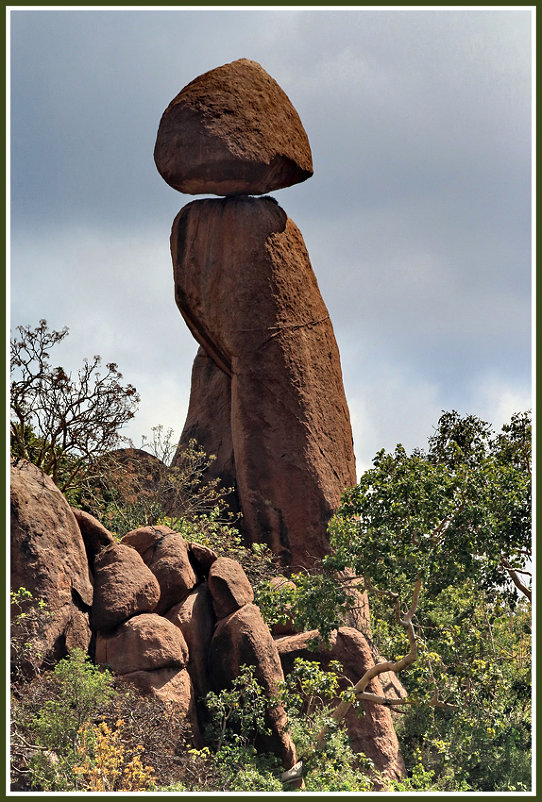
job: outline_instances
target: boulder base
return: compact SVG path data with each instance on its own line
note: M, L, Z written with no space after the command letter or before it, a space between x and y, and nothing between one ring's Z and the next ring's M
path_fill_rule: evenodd
M181 210L173 225L171 244L177 305L194 336L218 368L231 377L231 402L227 382L222 382L224 408L231 403L230 416L220 415L224 431L212 430L217 446L208 445L215 454L220 443L232 442L238 495L243 515L240 523L248 540L267 543L288 565L311 566L329 550L327 523L335 511L344 488L357 483L349 414L343 387L340 358L328 312L323 302L300 231L272 198L241 198L195 200ZM210 431L203 417L199 416L208 442Z
M164 668L185 668L188 661L188 648L180 630L169 621L156 614L141 614L130 619L120 626L113 634L106 636L98 633L96 644L96 662L105 665L109 665L115 673L126 674L138 671L146 671Z
M87 616L93 601L93 589L82 536L70 506L52 480L31 463L21 459L12 460L10 496L11 512L11 590L16 591L23 587L30 591L35 601L45 601L49 615L42 617L39 630L30 639L34 650L43 656L42 664L65 656L68 647L87 650L91 635ZM21 611L14 610L15 617Z
M113 628L127 619L135 615L154 611L160 598L160 588L158 582L153 574L136 551L128 546L118 543L99 553L94 562L95 580L95 597L91 615L91 623L94 630L105 630Z
M217 619L222 619L229 615L242 606L253 601L254 593L249 581L241 565L237 562L229 558L218 558L210 567L208 578L208 587L211 595L213 607Z
M189 652L188 669L198 696L203 697L211 688L211 683L209 677L209 662L210 646L215 624L215 618L212 607L211 597L206 583L201 583L184 601L176 605L167 612L165 617L179 628L187 644Z

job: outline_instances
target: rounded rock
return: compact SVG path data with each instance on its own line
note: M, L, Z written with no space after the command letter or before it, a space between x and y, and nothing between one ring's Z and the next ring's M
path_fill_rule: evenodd
M313 174L312 157L308 139L300 119L289 98L271 76L255 61L240 59L203 74L184 87L168 106L161 118L154 153L157 169L168 184L181 192L196 194L234 195L239 194L263 194L304 181Z

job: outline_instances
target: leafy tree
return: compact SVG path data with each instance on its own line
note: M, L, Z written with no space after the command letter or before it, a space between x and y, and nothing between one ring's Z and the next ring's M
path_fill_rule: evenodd
M456 733L449 743L461 732L475 760L465 761L466 773L474 785L490 781L472 745L484 730L486 747L496 733L514 730L522 746L528 748L525 729L498 713L504 695L517 713L519 701L510 697L510 687L528 684L528 671L517 672L517 658L496 636L508 614L524 620L524 604L517 598L531 599L527 581L531 556L531 520L530 415L518 414L497 436L488 424L473 416L461 417L454 411L443 415L426 451L417 450L409 456L400 444L391 455L380 451L356 487L345 491L340 509L329 527L333 553L323 562L326 571L351 569L359 579L359 587L371 595L373 629L382 651L394 658L371 667L354 687L352 698L343 700L332 714L333 721L341 721L354 699L403 707L420 704L455 723ZM366 691L371 679L384 671L400 672L409 667L405 677L410 693L402 700L376 697ZM325 725L315 741L320 744L328 731ZM496 715L488 722L487 709Z
M16 336L11 340L10 355L11 382L10 393L11 408L10 425L12 452L32 462L52 477L63 492L70 491L80 483L81 476L95 458L116 447L119 441L119 432L123 425L134 416L139 399L135 387L121 384L122 376L114 362L106 364L106 374L100 374L101 357L95 355L91 361L86 360L75 376L60 367L52 367L49 351L67 336L68 328L57 331L49 329L45 320L40 320L38 327L18 326Z

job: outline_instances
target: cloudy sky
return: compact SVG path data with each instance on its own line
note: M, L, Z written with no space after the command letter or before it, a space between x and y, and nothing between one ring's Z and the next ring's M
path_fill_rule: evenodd
M115 361L141 394L140 411L126 432L137 442L157 423L181 432L189 398L191 365L197 347L175 307L169 244L170 226L179 208L194 198L171 189L157 173L152 154L159 120L169 101L196 75L243 56L257 61L278 81L297 109L311 142L315 173L306 183L272 193L302 232L335 329L352 420L358 473L369 466L376 451L402 442L407 449L425 445L442 409L477 414L499 427L515 412L531 406L531 13L530 9L308 9L86 10L13 10L11 12L11 327L46 318L51 327L71 329L52 362L76 370L85 356Z

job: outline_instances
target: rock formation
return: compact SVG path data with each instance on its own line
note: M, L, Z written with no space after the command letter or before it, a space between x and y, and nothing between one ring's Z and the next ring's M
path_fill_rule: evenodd
M30 639L35 653L40 653L43 665L62 658L68 649L78 647L86 651L90 641L89 613L93 600L93 588L83 539L71 508L53 481L34 465L22 459L11 460L11 540L10 583L12 592L22 587L29 591L35 600L45 602L49 615L43 618L41 629Z
M317 639L318 634L317 630L276 638L275 641L284 671L287 675L291 671L295 658L299 657L308 660L317 660L324 669L328 668L330 661L335 660L341 662L344 678L340 683L340 689L345 690L351 683L355 684L374 663L370 648L364 636L358 631L350 627L342 627L330 634L330 648L323 645L316 651L308 645ZM346 716L345 723L353 750L357 752L362 752L371 759L383 776L390 779L399 779L405 775L405 766L399 750L399 746L390 711L387 707L369 702L361 702L363 715L359 715L357 710L352 707ZM368 692L382 696L383 690L379 677L375 677L367 688ZM397 698L394 694L390 694L391 698ZM387 675L387 683L391 681Z
M296 111L276 82L256 63L243 58L198 77L172 101L161 119L155 150L156 165L168 184L183 192L220 194L228 197L194 201L180 210L172 227L171 244L177 305L200 347L194 363L190 406L179 448L193 438L217 458L209 473L236 487L245 536L253 542L267 542L287 567L311 567L328 551L327 526L344 488L356 482L351 430L334 332L300 232L272 197L254 197L307 179L313 173L310 146ZM265 720L270 734L260 737L258 747L276 753L286 770L296 764L296 752L277 690L298 655L327 664L331 658L342 661L347 679L355 682L373 662L368 642L357 630L344 627L332 634L332 651L307 652L307 645L316 632L274 638L254 601L254 591L241 565L183 537L166 526L143 526L127 534L119 544L97 518L71 508L50 479L29 463L19 460L12 467L12 590L25 587L52 612L36 643L54 661L76 645L142 692L172 703L177 716L189 723L195 745L201 745L201 695L229 687L245 663L255 668L255 675L271 701ZM403 770L389 709L365 702L365 718L348 715L347 724L354 748L365 752L386 777L401 777ZM126 502L152 497L165 466L143 451L131 449L119 452L118 492ZM370 687L379 693L378 679Z
M339 354L327 308L321 296L301 233L272 197L250 198L304 180L313 172L310 147L301 122L286 95L258 64L242 59L202 75L181 91L162 115L154 156L163 178L180 192L225 194L225 198L194 201L179 211L172 228L171 245L177 306L200 347L194 363L190 406L180 445L193 437L217 458L212 475L221 475L226 485L236 484L244 534L252 542L266 542L287 566L311 566L328 551L327 524L338 505L342 490L356 481L351 428L342 380Z
M303 181L312 175L312 159L308 139L297 113L281 88L255 61L241 59L199 76L189 84L172 100L161 119L154 154L158 170L167 183L179 191L194 194L262 194Z
M268 711L266 724L271 734L258 740L258 748L276 753L287 770L296 762L295 747L289 735L285 710L276 700L278 687L297 656L318 660L325 668L331 658L343 662L345 675L355 682L372 662L371 649L359 631L345 627L331 634L332 650L308 651L308 641L315 637L316 631L274 638L254 601L253 589L241 565L232 559L219 557L210 549L195 543L185 543L181 535L164 526L142 527L125 536L120 544L96 519L76 509L75 514L50 479L31 464L20 460L12 468L12 590L22 586L30 589L36 599L45 599L51 611L35 642L54 662L75 646L89 652L96 663L108 666L121 680L172 705L176 715L188 724L195 745L203 745L201 733L207 715L201 699L210 689L216 692L228 687L245 663L255 667L255 676L274 703ZM346 722L355 749L365 752L386 777L400 777L402 766L389 709L367 703L365 718L359 719L352 712ZM159 613L159 603L168 597L173 605ZM404 695L394 676L395 686L389 695ZM378 679L370 688L379 693ZM82 530L86 533L87 551L83 541Z

